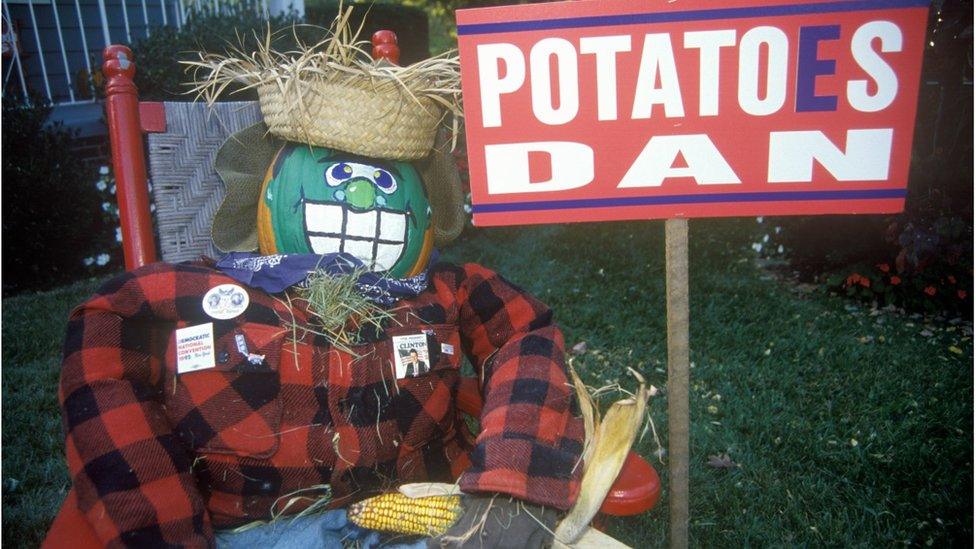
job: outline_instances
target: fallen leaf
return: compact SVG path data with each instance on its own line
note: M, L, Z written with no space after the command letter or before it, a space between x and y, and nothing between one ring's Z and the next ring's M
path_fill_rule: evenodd
M585 353L587 349L587 344L585 341L581 341L573 346L571 349L571 353L575 355L580 355Z
M963 350L958 347L954 346L949 346L949 351L953 353L958 355L962 355L963 354Z
M929 330L923 330L919 333L924 337L929 338L934 336L933 332Z
M708 456L707 466L720 469L727 469L739 467L739 465L733 461L727 453L721 453L723 454L712 455Z
M21 482L20 480L13 478L5 478L2 483L2 490L5 495L10 494L16 491Z
M866 344L870 343L874 341L874 338L871 336L863 336L858 339L860 343L865 344Z
M716 414L720 411L719 410L716 406L712 405L711 405L707 407L708 412L711 414Z

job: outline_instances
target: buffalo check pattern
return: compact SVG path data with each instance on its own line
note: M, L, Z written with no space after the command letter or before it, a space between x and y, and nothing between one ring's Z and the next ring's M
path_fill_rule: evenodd
M366 343L346 353L332 347L314 331L306 311L296 300L247 287L251 304L241 316L228 320L214 320L203 312L202 295L218 284L235 283L207 261L189 264L154 264L114 278L71 314L65 344L60 393L68 463L81 508L106 546L212 546L213 529L233 527L283 511L296 512L325 495L336 508L406 482L457 479L465 492L502 492L527 501L567 510L578 494L583 428L563 360L564 341L547 307L491 271L476 265L435 265L426 291L393 307L394 320L380 333L363 333ZM215 368L180 374L176 370L175 329L213 322ZM484 403L480 435L471 435L454 404L461 363L460 353L441 349L462 349L482 379ZM396 335L426 333L432 371L422 376L397 380L391 338Z

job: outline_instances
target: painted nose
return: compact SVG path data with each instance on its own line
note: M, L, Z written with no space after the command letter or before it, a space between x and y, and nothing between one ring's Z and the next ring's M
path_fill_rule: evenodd
M360 209L369 209L374 207L376 195L374 184L367 179L361 178L348 184L345 193L347 202L353 206Z

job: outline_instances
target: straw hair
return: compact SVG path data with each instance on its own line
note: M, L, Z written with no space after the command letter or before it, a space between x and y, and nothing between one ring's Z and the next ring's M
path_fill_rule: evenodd
M374 61L365 49L369 43L357 40L360 29L353 32L348 25L352 9L340 9L339 14L327 31L327 38L311 47L301 44L295 51L277 52L271 49L273 34L269 31L263 40L255 36L255 47L248 48L241 44L224 55L200 52L198 60L184 62L194 72L191 92L212 103L234 83L244 83L244 89L256 88L262 112L271 133L281 139L337 149L366 156L403 160L415 160L427 156L433 146L438 126L448 123L456 136L458 119L461 115L459 60L450 52L403 68L384 61Z

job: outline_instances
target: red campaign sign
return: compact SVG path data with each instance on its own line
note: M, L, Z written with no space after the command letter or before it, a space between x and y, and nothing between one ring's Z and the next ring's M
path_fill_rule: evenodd
M762 5L756 0L605 0L511 6L457 11L457 18L474 220L478 226L652 218L895 212L903 210L929 0L811 0L795 4Z

